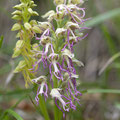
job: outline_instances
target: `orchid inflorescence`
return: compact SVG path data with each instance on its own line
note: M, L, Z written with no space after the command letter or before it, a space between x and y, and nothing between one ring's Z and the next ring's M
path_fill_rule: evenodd
M88 28L84 26L85 21L88 19L84 19L85 15L85 8L78 7L84 3L84 1L82 0L54 0L54 4L56 5L56 10L57 11L51 10L41 17L48 19L44 22L37 22L33 19L30 23L27 21L24 22L24 26L20 27L20 34L22 35L27 31L28 38L27 37L25 38L25 36L21 36L21 38L24 38L24 43L25 43L29 37L30 40L34 37L39 41L39 45L38 42L27 47L27 52L26 50L29 62L25 59L22 65L23 66L21 70L24 74L25 78L29 78L29 80L33 83L38 85L37 95L36 95L35 99L38 105L39 103L39 95L44 96L45 100L47 100L48 96L51 96L55 101L56 106L64 113L64 111L70 112L70 109L76 110L76 103L80 104L80 97L82 94L77 89L77 84L76 79L80 78L79 77L76 72L74 65L75 64L80 67L83 66L83 63L75 58L73 46L86 37L89 34L83 34L83 30L88 29ZM47 75L43 75L38 77L34 77L39 73L39 69L41 65L42 64L45 69L49 69L49 74ZM28 8L27 11L32 13L33 12L37 14L38 13L34 12L31 8ZM25 4L25 0L20 0ZM26 0L28 1L30 2L32 0Z

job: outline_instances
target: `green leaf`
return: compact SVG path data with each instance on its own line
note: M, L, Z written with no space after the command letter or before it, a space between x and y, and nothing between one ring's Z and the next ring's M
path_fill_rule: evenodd
M15 118L17 119L15 120L24 120L21 116L11 109L7 109L4 113L4 114L0 119L0 120L4 120L4 116L6 116L6 114L9 114Z
M102 26L101 24L101 29L104 35L106 43L107 43L108 49L111 55L113 55L117 52L116 43L115 45L115 40L112 39L114 38L112 38L110 33L109 32L108 28L103 24Z
M100 75L109 65L119 57L120 57L120 52L117 53L109 59L103 67L99 72L98 74Z
M115 107L120 110L120 103L115 103Z
M107 93L120 94L120 90L114 89L89 89L91 90L87 90L87 93L91 94L96 93Z
M0 47L1 49L2 45L4 37L2 35L0 38Z
M8 91L7 92L3 91L4 92L0 91L0 96L7 95L11 95L9 96L13 95L17 95L20 94L18 95L22 94L26 94L31 92L33 90L31 89L19 89L21 90Z
M11 65L9 63L0 68L0 76L7 73L11 70ZM22 57L17 58L14 62L15 62L15 67L19 62L21 59L22 61Z
M85 26L90 27L97 25L105 21L106 20L110 19L120 14L120 8L116 8L116 9L110 11L100 15L93 18L87 22L86 22Z

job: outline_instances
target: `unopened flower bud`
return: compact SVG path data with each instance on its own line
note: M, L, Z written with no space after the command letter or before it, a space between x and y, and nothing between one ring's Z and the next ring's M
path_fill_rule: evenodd
M35 16L39 16L39 14L35 11L34 11L30 8L28 8L28 12L32 15Z
M57 5L64 4L66 0L54 0L54 4Z
M32 25L37 25L37 21L35 20L31 20L30 23Z
M24 24L25 29L29 30L30 29L33 27L27 22Z
M26 65L26 64L25 60L21 60L23 61L20 61L17 67L15 68L14 73L17 73L23 70L23 69Z
M42 31L38 26L33 26L32 28L35 33L40 33L41 35Z
M15 23L17 24L14 24L11 30L14 31L20 30L21 29L21 25L19 23Z
M17 20L21 20L21 16L17 15L14 15L12 18L12 19Z
M33 11L32 15L35 16L39 16L39 14L35 11Z
M38 6L36 4L32 4L30 7L32 8Z
M34 4L34 1L31 0L30 3L30 4Z
M38 44L36 43L35 43L32 45L32 49L36 51L40 51L40 48Z
M18 40L16 44L16 48L20 48L19 49L23 47L24 45L24 41L22 40Z
M16 38L20 38L20 32L18 32L16 36Z
M13 7L13 8L18 10L22 10L23 4L22 3L20 4Z
M57 15L55 13L55 11L51 10L44 15L42 15L42 18L48 18L48 20L50 20L54 17L53 16Z
M34 1L30 1L30 7L32 8L37 6L38 5L34 4Z
M25 0L20 0L21 3L25 3L27 1Z
M31 15L33 12L34 11L30 8L28 8L28 11Z
M13 12L12 15L21 15L21 11L19 10L17 10Z
M14 52L12 56L12 58L16 58L17 57L21 54L21 50L20 49L16 49L15 47Z
M16 46L14 50L14 52L12 58L14 58L20 55L21 53L21 49L24 45L24 41L22 40L18 40L16 44Z
M85 2L83 0L71 0L71 3L74 4L79 4L81 5Z

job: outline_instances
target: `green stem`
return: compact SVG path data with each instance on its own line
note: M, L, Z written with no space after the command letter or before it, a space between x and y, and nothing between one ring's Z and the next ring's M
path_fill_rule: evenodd
M42 96L40 94L39 96L39 103L41 111L45 119L46 120L50 120L47 110L45 102Z
M61 112L58 108L54 102L54 120L61 120L62 117L62 113ZM58 88L58 82L57 78L53 75L54 87L54 88ZM59 102L56 103L59 105Z

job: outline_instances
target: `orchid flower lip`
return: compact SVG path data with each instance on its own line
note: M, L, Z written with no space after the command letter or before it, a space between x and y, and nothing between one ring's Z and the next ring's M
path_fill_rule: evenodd
M35 98L35 99L38 105L39 103L39 95L42 95L40 96L44 95L45 99L45 101L48 96L47 92L48 94L48 87L45 81L43 81L38 88L36 97ZM46 91L44 91L44 86L46 89Z
M38 77L34 79L32 79L33 82L37 84L41 84L41 82L45 82L47 80L46 76L41 76L39 77Z
M61 103L63 107L63 108L65 111L69 111L69 108L66 109L65 106L66 108L66 103L65 102L62 98L61 94L58 92L62 89L57 88L53 88L50 93L50 94L53 98L57 98Z
M72 59L73 57L74 59L74 54L72 53L70 53L72 52L67 49L64 49L64 51L62 51L62 55L65 56L66 56Z
M61 28L57 28L56 32L54 33L58 36L60 34L64 33L68 30L67 29Z
M48 57L48 59L51 63L53 61L54 62L58 60L59 59L59 55L55 53L51 53Z

